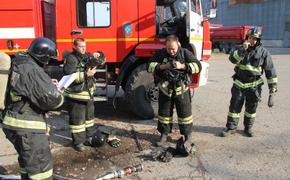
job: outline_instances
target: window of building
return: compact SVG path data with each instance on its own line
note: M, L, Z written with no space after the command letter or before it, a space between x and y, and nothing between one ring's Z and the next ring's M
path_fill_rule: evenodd
M110 26L111 22L111 1L109 0L77 0L77 10L78 22L78 26L83 27L106 27Z

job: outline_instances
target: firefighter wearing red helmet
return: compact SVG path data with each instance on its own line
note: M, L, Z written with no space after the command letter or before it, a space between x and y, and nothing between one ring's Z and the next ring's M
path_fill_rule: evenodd
M147 65L147 71L154 74L155 80L155 84L157 84L159 88L159 98L158 103L159 107L158 112L158 126L157 128L161 135L160 141L156 143L159 146L163 146L167 140L168 133L171 133L173 124L173 111L174 105L176 108L180 132L185 138L185 145L191 146L192 142L192 138L191 134L192 130L193 119L192 115L191 98L190 90L188 86L190 83L190 75L201 72L201 64L191 52L186 49L181 47L177 36L173 35L169 35L166 39L166 48L162 49L155 54L151 59Z
M52 110L62 105L63 101L63 96L58 90L55 84L52 83L52 79L45 73L43 66L49 62L51 58L56 58L57 54L55 43L46 38L38 38L31 43L27 53L25 52L20 52L16 53L12 66L12 72L10 76L10 82L8 85L8 94L2 124L4 133L8 139L14 146L18 154L18 160L20 168L21 179L53 179L53 163L47 133L47 125L44 113L50 110Z
M236 65L234 69L235 73L233 77L234 82L231 90L232 96L230 102L229 110L227 118L226 129L221 134L221 136L225 137L235 133L237 128L240 116L241 110L245 103L244 122L244 132L246 136L250 137L255 136L252 129L256 116L256 110L259 102L261 98L262 86L264 82L262 78L263 73L265 72L266 77L270 94L273 94L277 92L277 77L273 62L269 51L262 46L261 39L262 36L260 28L255 27L248 30L247 35L247 42L244 43L244 45L231 52L229 59L232 63ZM271 106L269 103L268 105L270 108Z

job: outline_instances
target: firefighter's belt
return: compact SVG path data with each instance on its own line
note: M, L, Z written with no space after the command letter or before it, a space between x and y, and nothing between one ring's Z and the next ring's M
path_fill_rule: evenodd
M248 83L243 83L237 79L235 79L234 82L235 85L242 89L251 88L253 88L264 83L263 80L264 79L260 79L256 81Z

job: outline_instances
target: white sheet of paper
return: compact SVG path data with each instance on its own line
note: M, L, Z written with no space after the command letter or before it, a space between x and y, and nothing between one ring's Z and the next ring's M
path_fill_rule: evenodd
M69 85L73 83L74 82L76 78L76 74L74 73L70 75L67 75L63 76L61 80L59 81L58 85L58 89L63 90L69 87Z

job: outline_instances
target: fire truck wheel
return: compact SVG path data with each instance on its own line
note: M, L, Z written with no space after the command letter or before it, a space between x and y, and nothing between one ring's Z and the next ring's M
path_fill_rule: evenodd
M128 101L130 108L135 114L143 119L147 119L152 118L157 114L158 102L158 87L155 86L154 83L153 75L147 72L145 64L141 64L136 68L134 69L128 78L125 89L126 99Z

